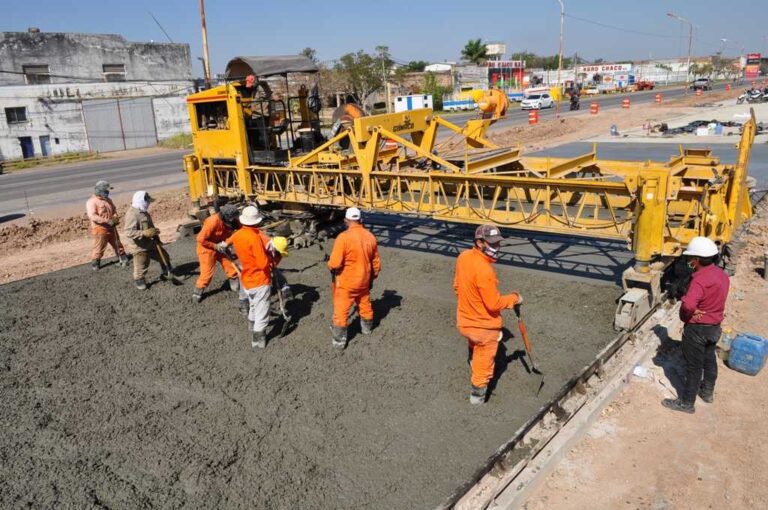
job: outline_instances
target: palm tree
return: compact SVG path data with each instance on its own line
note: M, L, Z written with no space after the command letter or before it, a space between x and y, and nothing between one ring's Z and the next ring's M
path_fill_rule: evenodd
M480 38L469 40L461 52L462 58L477 65L478 64L487 59L487 50L485 45Z

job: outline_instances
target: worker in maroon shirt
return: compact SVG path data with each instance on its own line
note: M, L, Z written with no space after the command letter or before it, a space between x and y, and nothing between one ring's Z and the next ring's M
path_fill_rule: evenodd
M661 404L671 409L691 414L695 412L694 404L697 393L702 400L707 403L713 402L715 382L717 377L717 366L715 347L721 335L720 325L723 319L726 300L729 289L729 278L725 272L715 264L719 253L717 245L711 240L705 237L696 237L691 240L683 254L687 259L688 266L693 272L688 290L681 300L680 317L684 324L682 343L682 351L685 359L687 376L684 386L677 399L664 399Z

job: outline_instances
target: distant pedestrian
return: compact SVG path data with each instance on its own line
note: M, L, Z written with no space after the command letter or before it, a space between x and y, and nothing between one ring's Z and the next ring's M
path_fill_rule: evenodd
M664 406L676 411L695 413L694 405L697 393L703 401L709 403L713 402L715 385L717 374L716 345L721 335L721 323L723 319L726 300L729 289L729 278L725 272L715 264L719 253L718 247L711 239L704 237L693 237L683 254L687 259L688 265L693 271L688 289L681 301L680 318L685 323L682 340L682 350L686 366L686 381L677 399L666 399L661 402Z
M117 230L119 219L115 205L109 197L110 190L113 189L107 181L101 180L96 183L93 194L86 203L86 210L90 223L90 230L93 240L91 255L91 266L94 271L98 271L105 249L108 244L113 248L121 266L125 266L129 263L123 247L120 242Z
M148 211L149 204L155 200L145 191L138 191L133 195L132 204L125 216L124 234L133 241L136 248L133 258L134 271L133 275L135 286L140 290L147 290L145 277L149 266L150 258L160 263L163 271L163 277L172 276L173 270L168 253L163 247L159 238L160 230L156 228Z

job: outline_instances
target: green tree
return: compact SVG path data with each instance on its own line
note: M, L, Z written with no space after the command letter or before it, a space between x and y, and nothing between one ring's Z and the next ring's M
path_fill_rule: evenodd
M387 46L377 46L375 56L361 50L341 56L333 68L339 79L343 92L354 97L361 106L365 106L366 101L372 93L382 88L392 69L394 63L392 59Z
M433 106L434 110L442 110L443 106L443 95L447 93L451 89L440 84L435 73L431 72L428 72L424 75L422 87L422 93L432 95L433 99Z
M425 68L429 63L425 61L419 60L417 61L411 61L406 65L401 67L408 72L423 72Z
M478 65L487 59L487 51L485 43L484 44L480 38L469 40L461 52L462 58L477 65Z
M310 47L307 47L302 50L301 49L300 55L302 55L310 59L313 63L317 64L318 62L317 56L316 54L316 50Z

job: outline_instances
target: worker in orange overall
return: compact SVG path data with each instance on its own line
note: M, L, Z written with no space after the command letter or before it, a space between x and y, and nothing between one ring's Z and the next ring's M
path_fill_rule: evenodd
M381 267L376 238L361 224L361 212L357 207L350 207L345 214L345 222L348 228L337 237L328 263L332 276L333 305L332 346L342 349L346 347L347 337L348 316L353 303L357 304L361 321L361 332L366 335L372 332L374 315L370 297L373 281L378 277Z
M94 195L89 198L86 204L86 212L91 223L90 229L93 240L91 255L91 266L94 271L98 271L107 244L111 245L118 257L119 264L124 267L129 263L123 247L119 240L116 228L119 223L119 219L115 205L109 197L109 193L112 188L106 180L101 180L96 183L94 190Z
M199 261L200 273L193 294L194 301L199 303L202 299L205 289L211 282L217 263L220 263L229 280L229 289L235 291L239 290L239 282L237 272L231 261L223 253L219 253L216 249L216 245L230 237L237 227L238 216L239 212L234 205L226 204L221 207L218 212L208 217L204 222L201 230L197 236L197 245L196 250Z
M216 245L216 250L220 253L225 253L229 246L233 247L241 266L240 282L242 291L246 294L249 302L249 310L248 314L249 328L252 332L252 339L251 344L253 349L262 349L266 347L267 341L266 331L269 321L271 287L273 262L269 254L261 232L257 227L263 220L256 206L249 206L244 208L239 218L240 228L232 236Z
M476 229L473 248L462 252L457 259L454 282L454 289L458 297L457 314L457 325L459 332L468 340L471 357L471 388L469 400L471 404L481 404L485 402L488 385L494 374L495 358L502 333L503 322L500 312L522 303L522 296L517 291L507 295L501 295L498 289L498 280L492 264L497 260L502 239L498 227L491 225L482 225Z

